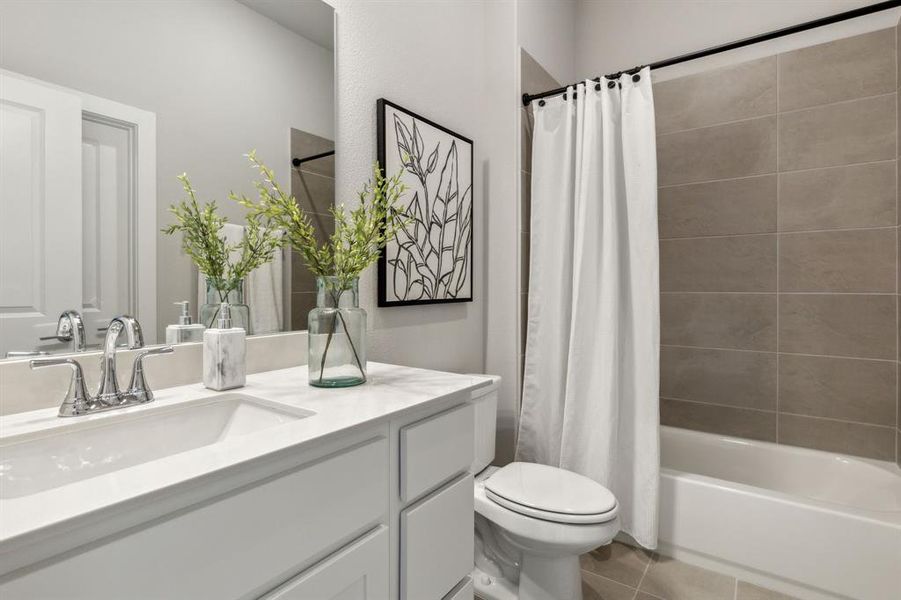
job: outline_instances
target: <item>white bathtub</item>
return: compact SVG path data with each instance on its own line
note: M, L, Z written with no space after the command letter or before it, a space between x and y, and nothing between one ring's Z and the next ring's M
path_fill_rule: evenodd
M693 564L727 572L752 582L803 598L853 598L857 600L901 600L901 470L894 464L823 452L673 428L661 427L660 552Z

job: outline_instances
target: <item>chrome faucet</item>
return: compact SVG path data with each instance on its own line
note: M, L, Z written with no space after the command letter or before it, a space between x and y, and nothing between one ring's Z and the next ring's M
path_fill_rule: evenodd
M124 331L126 336L126 345L128 349L138 349L144 346L142 330L136 318L125 315L112 318L105 337L101 362L100 384L96 395L92 396L86 391L85 381L81 365L73 358L59 358L39 359L30 361L31 370L60 365L72 367L73 377L68 391L60 407L59 416L63 417L83 415L152 401L154 397L145 379L143 361L148 356L170 353L174 351L171 345L149 349L139 354L136 358L128 388L124 392L120 390L116 370L116 351L118 338Z
M55 340L61 342L72 342L72 350L75 352L83 352L86 348L86 338L84 325L82 317L78 311L74 310L67 310L60 315L58 321L56 334L52 336L40 337L39 340Z
M107 329L103 345L103 355L101 360L100 384L95 399L101 404L108 406L115 406L124 402L125 398L119 388L116 367L116 345L120 335L124 330L126 337L126 349L136 349L144 347L143 334L141 328L137 320L131 316L121 315L112 319Z

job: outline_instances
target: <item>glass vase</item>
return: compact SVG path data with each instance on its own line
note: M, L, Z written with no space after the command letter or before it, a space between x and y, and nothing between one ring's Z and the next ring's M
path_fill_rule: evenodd
M244 301L244 286L242 281L234 290L227 293L216 288L212 281L206 280L206 303L201 306L199 315L201 323L208 328L217 328L221 303L226 301L230 304L231 312L232 327L244 328L247 335L251 335L250 312L249 306Z
M342 284L338 277L317 277L317 306L308 314L308 372L310 385L318 387L348 387L366 383L366 329L367 315L365 310L359 307L358 278Z

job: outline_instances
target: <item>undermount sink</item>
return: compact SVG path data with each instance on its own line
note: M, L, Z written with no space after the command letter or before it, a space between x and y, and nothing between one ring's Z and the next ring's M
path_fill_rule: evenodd
M241 394L230 394L222 396L208 397L173 405L148 406L142 410L120 415L108 414L96 419L69 423L41 432L8 437L0 442L0 499L18 498L228 440L312 416L313 412Z

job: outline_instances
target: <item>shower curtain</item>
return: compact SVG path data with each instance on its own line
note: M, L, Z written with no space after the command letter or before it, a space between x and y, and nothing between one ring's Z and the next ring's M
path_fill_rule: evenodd
M516 454L517 460L554 465L588 476L611 490L618 500L622 529L644 547L656 548L659 463L659 309L656 160L654 110L649 69L645 68L635 77L623 74L618 81L587 82L568 89L566 95L532 103L534 114L532 172L531 260L526 350L521 413Z

